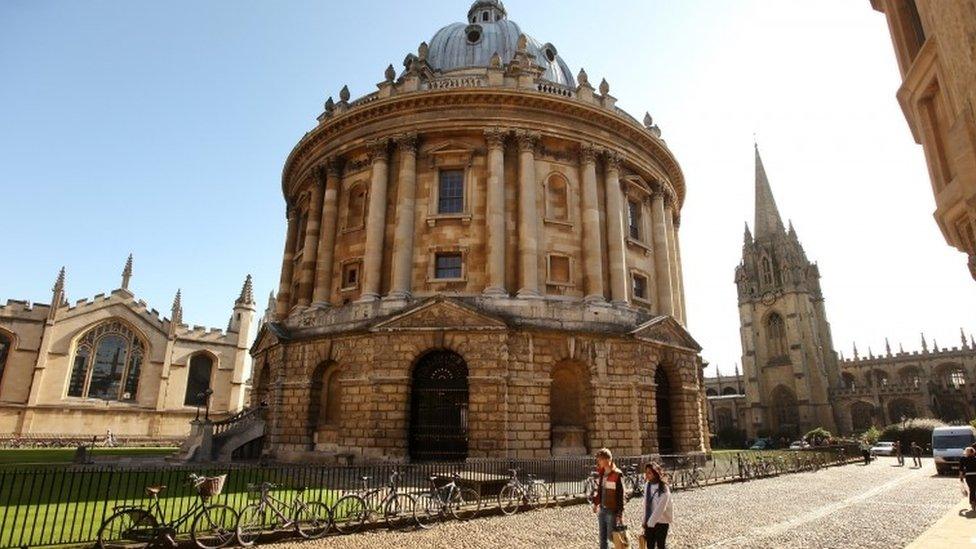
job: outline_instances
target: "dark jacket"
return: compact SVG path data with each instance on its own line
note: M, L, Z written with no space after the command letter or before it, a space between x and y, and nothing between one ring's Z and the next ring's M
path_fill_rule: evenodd
M620 514L624 511L624 492L622 472L615 466L613 467L605 477L603 469L598 471L600 475L598 480L597 493L593 503L598 505L602 504L609 511ZM604 492L604 483L605 479L607 484L606 488L607 500L605 503L601 500Z

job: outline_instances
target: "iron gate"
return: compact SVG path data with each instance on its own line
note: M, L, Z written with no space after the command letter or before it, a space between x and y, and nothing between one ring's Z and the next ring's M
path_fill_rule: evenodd
M433 351L423 356L414 369L411 394L411 415L409 449L411 461L462 461L468 457L468 370L462 356L449 351Z

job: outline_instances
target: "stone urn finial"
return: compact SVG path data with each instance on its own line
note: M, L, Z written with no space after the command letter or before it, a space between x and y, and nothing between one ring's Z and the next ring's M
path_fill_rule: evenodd
M349 101L350 97L351 97L348 85L344 85L340 92L340 101L344 103Z
M387 82L393 82L396 76L395 70L392 64L389 64L385 71L385 78Z
M324 105L325 112L330 114L334 112L335 108L335 103L332 97L330 96L326 101Z
M425 61L427 59L429 52L429 45L425 42L421 42L418 48L418 58Z
M644 117L643 122L646 128L650 129L653 125L653 120L649 112L646 112Z
M586 73L585 69L581 68L578 74L577 78L579 86L589 86L588 74Z
M605 78L603 78L600 84L599 89L601 95L608 95L610 90L610 86Z

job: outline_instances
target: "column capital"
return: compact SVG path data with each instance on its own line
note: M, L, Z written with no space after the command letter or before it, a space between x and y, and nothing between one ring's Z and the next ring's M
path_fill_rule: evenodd
M397 135L395 138L396 146L401 153L416 153L419 141L418 133L414 132L408 132Z
M607 170L619 171L621 161L622 163L623 156L620 152L609 149L605 149L604 152L604 158L606 165Z
M289 200L286 204L286 219L290 222L294 221L298 213L298 209L294 203L294 202Z
M579 146L579 155L581 163L587 164L588 163L594 163L600 152L599 148L592 143L581 143Z
M488 147L492 149L503 148L505 143L505 141L509 134L509 131L503 128L497 127L493 127L484 129L484 134Z
M517 141L520 152L535 152L535 149L541 137L541 133L539 132L523 129L519 129L515 131L515 137Z
M384 162L388 161L389 154L388 143L388 139L382 138L383 139L371 140L366 145L368 158L371 163Z

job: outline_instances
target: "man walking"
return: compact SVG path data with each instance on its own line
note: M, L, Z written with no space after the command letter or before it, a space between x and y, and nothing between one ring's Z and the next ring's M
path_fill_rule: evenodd
M904 466L904 456L902 450L900 441L894 441L894 451L897 462L899 466Z
M599 477L593 511L598 514L600 549L608 549L612 539L615 528L623 523L624 497L624 489L622 483L622 472L614 465L611 451L605 447L596 452L595 457Z
M916 442L912 442L911 446L911 450L913 461L913 466L920 468L922 467L922 449L920 445Z

